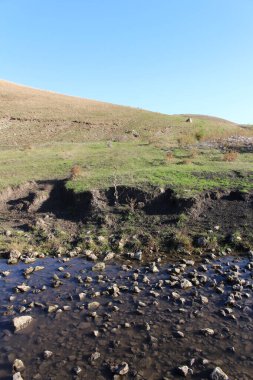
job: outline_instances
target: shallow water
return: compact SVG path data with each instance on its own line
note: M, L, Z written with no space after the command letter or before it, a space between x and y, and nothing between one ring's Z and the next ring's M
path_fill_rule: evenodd
M177 366L187 365L192 372L188 377L195 379L208 379L212 370L218 365L232 379L253 379L253 334L252 269L251 260L246 258L224 257L206 264L206 268L188 265L178 274L173 273L179 264L159 265L159 273L152 273L149 266L128 269L116 264L107 264L103 272L92 272L93 263L81 258L75 258L65 263L57 259L49 258L38 260L31 265L20 264L13 266L7 265L3 259L0 264L0 271L10 270L11 274L6 277L0 277L0 330L0 379L12 379L12 363L15 358L21 359L26 367L23 378L27 379L113 379L114 374L111 366L125 361L129 364L129 373L122 378L156 380L166 378L170 380L181 376L176 371ZM32 315L35 320L30 326L18 333L14 333L10 323L22 305L28 308L22 315ZM29 304L34 301L47 306L57 304L59 309L69 305L70 311L49 313L40 306L29 308ZM180 286L180 281L184 278L191 280L195 273L201 284L183 290ZM225 316L220 313L232 292L236 297L235 304ZM43 265L45 269L32 273L29 279L24 278L23 271L27 266ZM242 286L227 282L228 276L236 272L234 265L238 266L238 278L243 281ZM31 290L26 293L13 293L14 287L23 282L30 286ZM120 289L119 297L113 297L106 290L116 283ZM55 272L63 283L59 288L52 288L52 277ZM94 301L101 303L94 316L88 308L87 304ZM213 336L204 336L199 330L209 327L215 331ZM46 360L42 357L45 349L53 352L53 356ZM101 355L95 362L89 359L96 350ZM178 277L179 283L169 284L163 280L173 280L173 274ZM78 295L81 291L87 293L84 300L80 301ZM208 297L208 304L201 304L200 296ZM82 370L77 377L73 369L78 365ZM223 284L224 293L217 293L216 287ZM172 292L177 292L180 296L180 300L173 300ZM65 272L69 272L72 278L68 279L63 277ZM133 293L133 286L138 286L140 293ZM6 312L9 305L13 305L13 311ZM86 282L87 275L93 279L91 283ZM15 294L15 300L10 302L9 297ZM143 282L144 276L148 277L149 283ZM177 331L183 332L184 337L179 337ZM77 276L81 276L83 283L79 283ZM65 271L59 272L58 267L63 267ZM40 291L43 285L47 286L46 290ZM207 281L203 283L203 276L207 276ZM94 331L98 331L98 336L94 336ZM146 305L138 305L140 301Z

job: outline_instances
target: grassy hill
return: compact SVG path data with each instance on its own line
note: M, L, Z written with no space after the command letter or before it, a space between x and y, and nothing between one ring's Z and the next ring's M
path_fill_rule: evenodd
M41 180L65 178L72 176L66 185L77 191L93 188L104 188L114 183L140 186L157 185L161 186L170 185L181 190L192 191L218 187L226 187L241 188L247 190L252 188L253 170L253 162L252 143L253 129L214 117L197 115L166 115L133 108L57 94L17 85L0 80L0 189L23 183L29 180ZM224 157L224 151L232 151L232 156ZM192 118L192 124L186 121L189 116Z

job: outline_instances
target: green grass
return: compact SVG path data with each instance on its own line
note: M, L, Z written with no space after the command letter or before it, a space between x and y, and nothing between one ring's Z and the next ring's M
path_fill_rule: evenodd
M190 147L200 142L220 139L224 142L228 136L253 136L253 127L246 128L231 122L213 117L197 115L192 116L193 123L186 123L187 115L165 115L148 111L55 94L28 88L0 81L0 102L2 106L0 110L0 189L21 184L27 181L68 178L74 165L81 166L81 175L73 181L69 180L67 186L78 192L94 188L104 188L117 184L140 186L172 186L181 191L191 192L214 188L240 188L246 190L252 189L253 153L241 153L235 162L223 162L221 153L216 150L206 149L201 152L197 148L197 154L191 156ZM166 161L166 152L169 149L173 151L173 158ZM112 144L111 148L107 146L108 141Z
M164 150L147 144L139 144L135 142L119 143L115 141L110 149L105 142L100 143L60 144L47 145L22 151L17 149L5 149L0 152L0 189L23 183L29 180L44 180L68 177L73 166L78 164L81 168L81 175L76 179L68 181L67 186L77 192L93 188L106 188L114 184L121 185L147 186L152 185L164 186L169 185L181 191L191 192L214 188L238 188L246 190L253 190L253 153L241 153L235 162L224 162L221 153L216 150L203 150L194 158L189 158L189 163L187 159L192 153L187 149L174 149L174 159L166 162L166 154ZM239 177L234 173L241 173Z

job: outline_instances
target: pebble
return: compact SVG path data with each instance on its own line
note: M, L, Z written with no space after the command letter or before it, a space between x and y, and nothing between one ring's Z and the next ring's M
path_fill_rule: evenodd
M101 262L100 262L96 264L92 267L93 272L94 271L103 271L105 268L105 263Z
M99 308L100 307L100 303L98 302L93 301L95 302L88 303L88 310L95 310Z
M79 293L78 297L79 295L79 300L82 301L86 298L86 293L82 293L84 292L80 293Z
M25 367L25 366L22 360L18 359L15 359L14 363L13 361L13 371L16 372L20 372L24 371Z
M216 367L211 374L211 377L209 377L213 380L228 380L229 378L226 374L220 367Z
M52 313L56 311L58 309L58 305L51 305L49 306L48 307L48 313Z
M110 252L104 257L104 261L108 261L114 258L115 254L114 252Z
M127 374L129 371L129 366L127 362L123 362L118 365L114 367L111 367L111 369L112 373L117 374L122 376Z
M189 371L189 367L185 365L181 366L180 365L177 369L178 374L185 377L188 375Z
M23 284L17 286L16 289L21 292L26 292L30 290L31 289L30 286L27 285L23 283Z
M48 359L53 356L53 352L48 350L45 350L43 353L43 355L44 359Z
M79 375L82 371L81 367L79 366L73 368L73 372L77 375Z
M14 380L23 380L22 376L21 376L20 372L18 372L14 374L12 378Z
M210 328L205 328L200 330L203 335L207 336L211 336L215 334L214 330Z
M187 289L192 287L193 286L192 282L186 279L183 279L180 284L181 288L183 289Z

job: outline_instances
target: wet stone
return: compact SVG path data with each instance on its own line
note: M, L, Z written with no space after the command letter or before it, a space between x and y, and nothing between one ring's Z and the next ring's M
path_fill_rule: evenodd
M23 380L23 379L20 372L18 372L14 374L12 378L14 380Z
M184 377L188 377L187 376L189 372L189 367L185 365L181 366L180 365L177 369L177 373L182 376Z
M48 350L45 350L43 353L43 358L46 360L53 356L53 352Z
M88 310L95 310L99 308L100 307L100 303L98 302L93 301L95 302L88 303Z
M220 367L216 367L211 374L210 378L213 380L228 380L229 378L226 374Z
M100 262L96 264L92 267L93 272L94 271L103 271L105 268L105 263L101 262Z
M123 362L119 364L119 365L111 367L111 369L112 373L118 375L122 376L127 374L129 371L129 367L127 362Z
M25 366L22 360L18 359L15 359L14 363L13 361L13 371L16 372L20 372L24 371L25 367Z
M20 317L16 317L13 319L13 323L15 330L15 332L17 332L26 328L33 320L34 319L30 316L22 316Z

